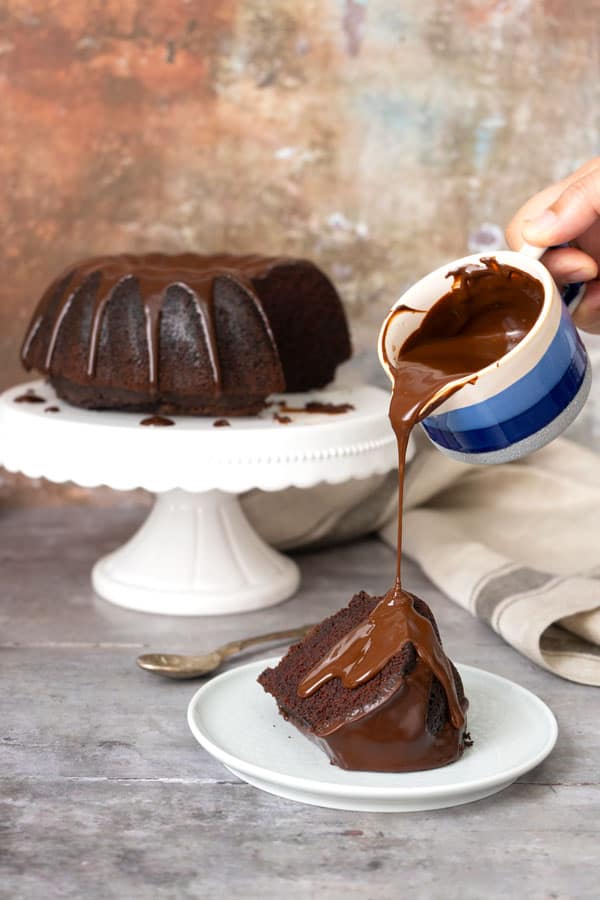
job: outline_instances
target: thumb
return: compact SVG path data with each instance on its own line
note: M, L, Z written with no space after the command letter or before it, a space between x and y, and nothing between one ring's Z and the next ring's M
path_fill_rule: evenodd
M537 246L550 246L574 240L594 224L600 217L600 168L593 170L570 184L550 206L539 215L523 223L522 233L525 240Z

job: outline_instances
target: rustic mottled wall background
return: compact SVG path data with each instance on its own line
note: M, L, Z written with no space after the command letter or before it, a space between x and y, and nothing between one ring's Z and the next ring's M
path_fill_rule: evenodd
M323 265L339 285L354 320L359 347L369 347L385 309L407 283L438 263L494 241L514 209L535 189L564 174L598 150L599 71L598 46L599 0L371 0L168 0L6 0L0 3L0 222L0 388L21 378L17 346L35 301L49 278L76 257L108 251L155 249L224 249L307 254Z
M527 194L597 152L599 95L597 0L563 3L558 0L380 0L370 3L353 0L197 0L9 1L0 5L0 172L1 178L0 387L20 378L17 346L35 300L49 278L75 258L94 253L127 249L227 249L309 254L335 278L359 327L359 344L367 343L386 307L406 282L489 235L479 233L484 222L502 225Z

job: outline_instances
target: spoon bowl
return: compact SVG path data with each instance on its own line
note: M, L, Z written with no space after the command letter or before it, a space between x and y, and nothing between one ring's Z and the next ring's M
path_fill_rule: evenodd
M144 654L138 657L137 664L142 669L176 679L183 679L197 677L210 673L219 667L223 660L223 656L216 651L204 655L196 656L189 656L177 654L153 653Z

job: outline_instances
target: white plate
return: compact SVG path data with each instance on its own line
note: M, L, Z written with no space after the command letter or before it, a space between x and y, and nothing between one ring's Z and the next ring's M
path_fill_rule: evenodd
M288 799L324 807L362 811L401 812L444 808L477 800L502 790L544 760L555 746L558 730L554 715L538 697L511 681L472 666L458 665L469 701L468 727L474 742L459 761L443 768L415 773L389 773L349 772L329 764L327 756L278 714L275 702L255 680L262 670L277 663L278 657L250 663L231 670L209 681L196 692L188 707L188 724L199 743L234 774L255 787Z

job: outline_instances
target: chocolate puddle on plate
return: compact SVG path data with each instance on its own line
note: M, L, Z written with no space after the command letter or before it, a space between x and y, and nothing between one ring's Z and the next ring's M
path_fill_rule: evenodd
M283 402L278 402L280 413L306 413L315 414L338 415L354 410L355 408L352 404L346 403L342 403L338 404L334 403L315 401L307 401L305 405L297 407L290 406Z
M18 403L38 404L47 402L46 398L37 395L33 389L28 389L25 393L15 398L13 402Z
M173 420L163 416L158 415L154 415L141 420L139 424L142 426L159 427L164 427L173 426L176 424Z

